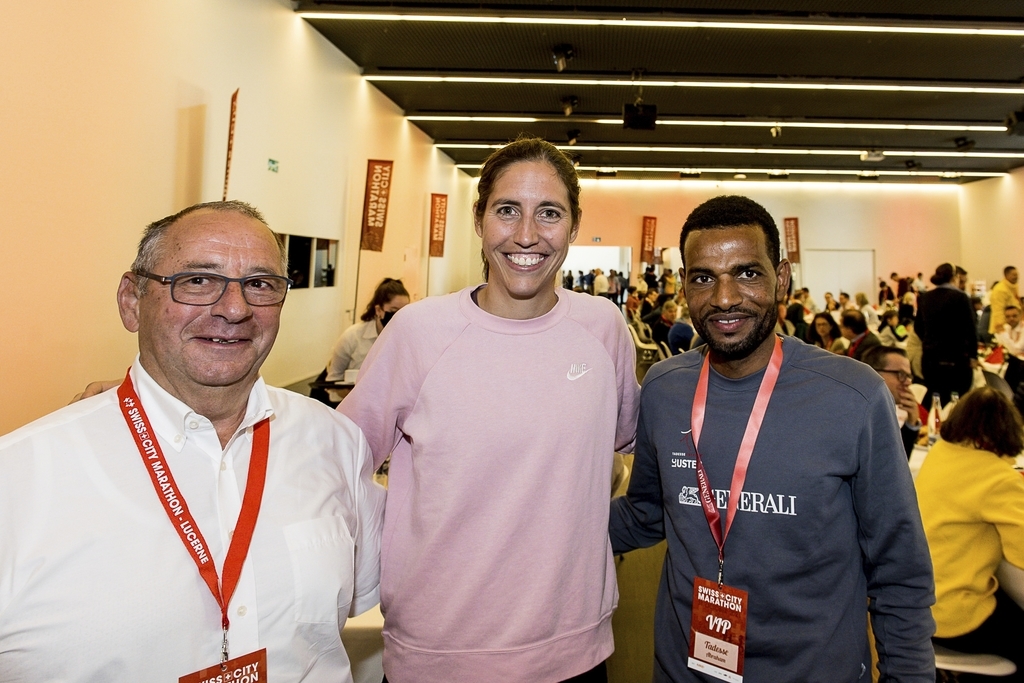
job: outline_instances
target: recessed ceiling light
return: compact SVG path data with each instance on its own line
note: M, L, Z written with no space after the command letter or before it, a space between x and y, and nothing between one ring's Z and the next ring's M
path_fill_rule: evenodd
M746 174L742 173L737 173L733 175L734 180L735 179L745 179L747 178Z
M542 16L446 15L301 11L297 15L307 19L321 19L345 21L376 21L442 23L513 24L536 24L570 26L592 26L624 28L642 27L657 28L683 28L779 31L874 33L1010 37L1024 37L1024 29L1016 28L971 27L938 25L910 25L855 23L822 23L785 21L691 20L611 18L601 18Z
M644 88L696 88L836 91L871 92L899 92L1015 95L1024 94L1024 86L947 86L941 85L803 81L791 80L782 82L769 80L755 81L669 80L644 80ZM490 77L461 75L439 76L430 76L407 74L370 74L362 76L368 81L377 82L488 84L602 86L629 88L636 86L635 81L618 78L589 78Z
M751 120L683 119L659 118L658 124L664 126L721 127L745 127L768 128L784 126L790 128L823 129L894 130L969 132L1007 132L1007 125L983 125L960 123L911 123L889 122L878 123L860 122L759 121ZM523 123L546 122L557 122L563 120L555 117L487 116L444 114L446 115L410 115L405 118L411 121L457 122L512 122ZM573 120L578 123L588 123L621 126L623 122L621 118L594 118L578 117Z

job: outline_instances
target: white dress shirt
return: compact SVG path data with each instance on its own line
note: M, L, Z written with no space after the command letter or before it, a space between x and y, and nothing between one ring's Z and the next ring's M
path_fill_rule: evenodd
M0 682L15 681L170 681L220 662L221 611L165 513L112 391L67 407L0 438ZM346 417L298 394L265 386L261 378L253 387L242 423L223 450L212 423L163 390L135 361L131 375L170 469L205 538L220 575L245 488L254 424L270 417L270 447L266 486L251 545L229 608L231 658L266 647L269 681L351 681L349 661L339 639L345 617L367 610L379 601L379 547L385 491L372 483L371 455L361 431Z
M1018 357L1024 357L1024 322L1020 322L1015 328L1010 328L1008 324L1004 324L1002 331L995 333L996 340L1011 354Z

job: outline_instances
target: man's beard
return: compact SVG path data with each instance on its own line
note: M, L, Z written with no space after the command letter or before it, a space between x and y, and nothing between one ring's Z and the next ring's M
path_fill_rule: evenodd
M777 312L772 308L766 310L762 316L758 319L755 328L745 337L728 341L717 340L708 334L708 327L704 321L714 313L707 314L703 318L692 321L697 332L710 349L719 358L726 361L740 360L748 356L773 334L777 323ZM737 309L737 313L753 314L753 311Z

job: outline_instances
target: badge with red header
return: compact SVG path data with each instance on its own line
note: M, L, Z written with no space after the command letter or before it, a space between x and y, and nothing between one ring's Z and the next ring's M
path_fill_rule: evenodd
M266 683L267 676L266 647L260 650L255 651L179 678L179 683Z
M746 591L695 577L693 599L688 667L729 683L742 683L748 608Z

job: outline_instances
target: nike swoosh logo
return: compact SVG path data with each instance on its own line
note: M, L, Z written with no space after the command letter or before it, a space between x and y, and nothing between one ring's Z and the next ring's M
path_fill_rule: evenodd
M566 376L568 380L573 381L581 377L589 372L593 368L588 368L582 372L577 373L573 373L572 370L568 371Z

